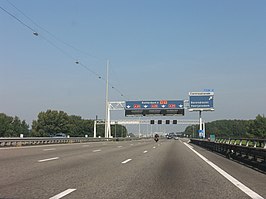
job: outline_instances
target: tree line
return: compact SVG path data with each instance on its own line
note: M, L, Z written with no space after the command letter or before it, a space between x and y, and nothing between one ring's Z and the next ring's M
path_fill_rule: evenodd
M217 137L222 137L229 138L227 137L238 138L258 138L265 139L266 137L266 119L264 115L257 115L255 119L253 120L219 120L211 122L206 123L205 126L205 133L207 138L211 134L217 135L215 136ZM199 125L190 125L192 126L188 126L185 130L185 134L191 135L193 137L198 137L198 133Z
M21 133L26 137L47 137L54 136L59 133L71 136L72 137L82 137L86 135L93 138L94 130L94 120L84 119L82 117L74 115L69 115L63 111L49 110L45 112L39 112L37 120L32 121L32 126L31 130L25 120L20 120L17 116L13 117L7 115L3 113L0 113L0 137L18 137ZM126 137L128 133L126 127L118 124L111 126L112 135L118 137ZM105 132L104 125L97 125L97 136L104 137Z
M20 134L29 135L29 125L24 121L26 120L21 121L17 116L13 117L5 115L7 114L1 113L0 114L0 137L16 137L20 135Z

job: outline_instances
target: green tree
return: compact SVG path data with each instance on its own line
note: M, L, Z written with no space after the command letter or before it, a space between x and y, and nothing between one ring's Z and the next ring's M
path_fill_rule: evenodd
M38 115L38 119L32 123L32 134L35 136L43 136L47 137L48 136L52 136L58 133L70 134L70 130L69 119L68 114L62 111L48 110L45 112L40 112Z
M186 128L184 133L188 135L191 135L193 137L198 137L198 133L199 125L193 125L186 127Z
M92 120L87 120L83 119L79 116L71 115L73 116L69 116L69 123L70 131L69 135L72 136L78 137L88 135L90 137L94 136L93 135L93 129L94 121Z
M255 120L219 120L207 123L206 124L206 133L205 131L207 138L210 134L214 134L218 137L230 137L235 138L242 137L240 138L251 137L262 138L266 138L266 119L264 116L258 115ZM199 128L199 125L188 126L185 130L185 133L188 134L192 135L192 127L197 130L195 131L197 132Z
M247 129L248 129L248 133L254 137L261 138L266 138L266 118L264 116L258 115L255 120L251 121Z
M115 125L111 125L111 132L113 137L126 137L128 134L126 127L122 125L116 124Z
M12 124L13 118L3 113L0 113L0 137L11 137L13 133Z
M14 118L3 113L0 113L0 137L17 137L21 134L23 134L26 136L30 135L29 134L29 125L24 121L26 120L21 121L16 115Z
M104 137L105 133L105 125L97 125L97 136L99 136Z
M20 136L20 134L24 134L22 135L27 136L29 135L29 126L30 125L26 124L25 120L21 121L16 115L13 119L11 126L12 124L12 128L13 136Z

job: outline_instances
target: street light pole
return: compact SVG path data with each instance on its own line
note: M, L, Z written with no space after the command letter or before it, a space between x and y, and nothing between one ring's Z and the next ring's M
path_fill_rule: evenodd
M106 71L106 102L105 100L106 106L106 111L105 126L105 138L109 138L110 130L110 116L109 103L109 99L108 94L109 96L108 90L109 92L108 88L109 90L109 74L108 76L109 70L109 60L107 60Z

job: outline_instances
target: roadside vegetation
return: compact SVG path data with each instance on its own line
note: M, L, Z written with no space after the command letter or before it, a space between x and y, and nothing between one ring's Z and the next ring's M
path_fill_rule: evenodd
M215 135L216 137L233 138L257 138L266 139L266 119L264 115L257 115L255 119L253 120L219 120L211 122L206 123L205 126L206 136L207 138L211 134ZM190 135L193 137L197 137L198 133L199 125L191 125L193 126L188 126L185 130L185 134Z
M80 116L70 115L62 111L50 110L45 111L47 112L39 112L37 120L33 120L31 128L24 120L21 121L17 116L13 117L7 115L3 113L0 113L0 137L19 137L21 133L26 137L47 137L54 136L58 134L63 134L68 135L72 137L82 137L86 135L93 138L94 124L94 120L84 119ZM124 126L116 124L111 126L111 130L113 134L116 134L116 137L127 137L127 130ZM104 125L97 125L97 136L104 137Z
M68 115L65 111L48 110L45 112L40 112L37 119L32 122L32 126L28 125L25 120L21 120L18 116L12 117L0 112L0 137L19 137L21 133L26 137L45 137L54 136L61 133L73 137L82 137L86 135L93 138L94 120L88 119L83 119L82 117L74 115ZM257 138L266 139L266 119L264 115L257 115L254 120L221 120L205 123L206 133L206 138L213 134L217 137L232 138ZM128 135L126 127L118 124L111 126L112 135L118 137L125 137ZM184 133L193 137L197 137L198 133L199 125L191 125L186 128ZM103 137L104 137L104 125L97 125L97 135Z
M24 121L26 120L21 121L17 116L13 117L5 115L7 114L1 113L0 114L0 137L17 137L21 134L23 134L26 136L30 135L29 134L29 125Z

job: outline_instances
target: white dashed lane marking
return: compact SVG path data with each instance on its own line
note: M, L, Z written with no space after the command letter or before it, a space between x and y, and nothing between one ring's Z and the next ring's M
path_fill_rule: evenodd
M147 153L149 151L145 151L142 153Z
M54 157L52 158L45 159L39 160L37 161L39 162L43 162L55 160L59 159L59 157Z
M54 148L46 148L48 149L43 149L43 151L52 151L57 149Z
M128 159L124 161L123 160L122 164L125 164L131 161L133 159Z
M100 152L102 150L100 149L96 150L93 150L93 152Z
M77 189L68 189L64 191L48 199L59 199L71 193Z

